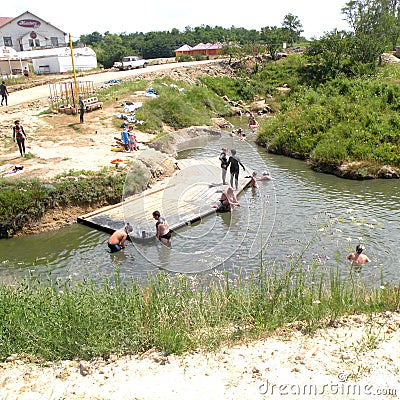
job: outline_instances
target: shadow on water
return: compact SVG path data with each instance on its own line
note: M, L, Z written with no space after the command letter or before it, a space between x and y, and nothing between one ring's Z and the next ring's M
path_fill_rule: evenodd
M259 188L247 188L239 198L241 206L236 208L233 213L220 214L214 213L191 225L186 226L174 233L171 248L167 248L154 240L142 242L129 242L123 252L108 254L106 243L109 235L76 223L58 231L0 241L0 274L3 281L30 273L37 275L48 274L53 277L75 276L101 280L112 275L119 269L122 278L143 278L162 269L174 272L189 273L203 272L216 268L231 271L240 268L249 274L259 268L261 256L269 265L278 264L282 269L303 252L305 259L326 268L337 267L346 275L350 269L345 255L354 250L357 243L362 242L372 262L362 267L362 274L376 283L382 270L384 281L396 281L399 277L397 271L400 259L398 226L400 219L398 203L400 184L399 180L384 180L352 181L314 172L302 161L269 154L253 144L254 133L249 131L247 141L243 142L224 131L220 137L185 144L185 150L180 153L180 158L219 156L221 147L236 148L241 159L247 168L245 174L253 170L270 172L275 180L258 182Z

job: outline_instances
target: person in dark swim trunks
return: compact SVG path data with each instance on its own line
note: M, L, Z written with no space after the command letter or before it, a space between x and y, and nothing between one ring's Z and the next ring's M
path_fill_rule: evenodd
M108 246L109 248L111 253L117 252L124 248L125 248L125 242L128 236L132 231L133 230L132 226L128 223L127 224L124 228L125 229L116 230L110 237L108 241Z
M235 187L236 191L238 189L239 171L239 165L242 166L244 172L245 171L245 167L244 166L236 155L236 151L237 150L233 149L231 151L231 155L228 160L227 167L231 166L230 167L230 186L233 187L233 179L235 179Z
M168 225L166 221L161 215L159 211L154 211L152 214L154 219L157 221L156 224L156 238L166 245L171 243L171 232Z

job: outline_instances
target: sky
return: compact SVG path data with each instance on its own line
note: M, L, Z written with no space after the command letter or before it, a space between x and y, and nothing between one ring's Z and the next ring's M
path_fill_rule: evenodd
M336 29L349 29L341 13L341 8L350 0L334 0L330 1L316 0L250 0L244 1L238 6L231 0L205 0L199 1L167 0L129 0L116 3L112 1L72 0L63 3L47 0L43 0L36 2L17 0L13 2L3 2L0 11L0 17L17 17L26 11L30 12L72 36L73 40L77 40L81 35L92 33L96 31L102 34L106 32L115 33L128 33L158 31L169 31L175 28L182 32L188 27L194 28L202 25L219 26L227 28L233 27L259 30L263 27L274 26L281 27L285 15L292 14L298 17L303 27L302 35L308 39L321 37L324 33Z

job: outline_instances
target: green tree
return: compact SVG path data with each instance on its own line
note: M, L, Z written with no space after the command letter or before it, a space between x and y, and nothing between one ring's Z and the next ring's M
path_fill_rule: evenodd
M390 45L393 50L396 45L400 34L400 0L350 0L342 9L342 13L356 35L360 34L367 35L379 40L386 45Z
M276 55L278 49L282 48L284 42L287 42L290 38L287 30L282 28L274 27L265 27L261 28L260 39L266 46L271 56L275 61Z
M124 45L122 38L119 35L106 32L104 38L101 42L92 44L92 46L97 56L98 63L107 68L111 68L115 61L120 61L122 57L130 53L130 49Z
M305 54L309 64L303 68L303 73L308 80L319 82L324 82L335 78L341 75L350 76L357 76L374 72L376 68L378 60L383 50L381 42L370 36L365 34L355 34L351 32L337 31L333 31L326 34L321 38L312 42Z
M292 46L294 42L296 42L300 38L302 31L303 33L302 25L298 17L293 15L293 14L288 13L290 14L285 15L282 24L282 28L287 30L288 31L289 41Z

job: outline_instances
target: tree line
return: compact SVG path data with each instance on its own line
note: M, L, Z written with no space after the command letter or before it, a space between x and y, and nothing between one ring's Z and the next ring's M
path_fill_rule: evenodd
M92 48L96 53L99 64L108 69L125 55L137 55L147 59L174 57L176 49L185 44L193 46L201 42L206 43L221 42L225 44L224 53L238 58L267 52L273 56L285 41L290 45L306 40L300 35L304 32L302 24L298 17L292 14L286 14L280 26L266 26L259 30L236 27L225 28L218 26L203 25L195 28L187 26L183 32L175 28L170 31L125 33L118 34L107 32L103 34L96 32L81 36L79 41ZM347 32L335 30L326 33L319 39L315 38L308 42L306 54L310 63L303 73L318 80L328 80L342 74L350 76L369 73L375 69L380 56L387 49L394 50L400 35L400 0L349 0L341 11L350 28Z
M107 31L103 34L96 32L80 36L79 42L91 47L96 53L99 64L106 68L110 68L115 61L120 61L123 56L132 55L137 55L147 59L175 57L175 50L185 44L194 46L200 43L214 43L219 42L228 43L232 46L243 46L247 44L269 44L282 47L283 42L293 43L299 40L303 31L301 22L298 17L288 13L284 18L280 27L273 26L263 28L259 31L254 29L247 29L238 27L224 28L220 26L213 27L206 25L193 28L188 25L183 32L175 28L170 31L125 33L114 34Z

